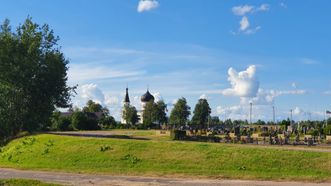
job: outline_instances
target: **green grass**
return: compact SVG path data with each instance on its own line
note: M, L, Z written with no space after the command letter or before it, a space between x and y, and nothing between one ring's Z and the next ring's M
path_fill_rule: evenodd
M165 176L216 178L247 179L282 180L321 181L331 181L331 153L327 152L317 152L256 147L252 146L189 142L145 140L105 139L60 136L43 134L19 139L13 141L1 149L0 158L0 167L6 167L23 169L44 170L52 170L69 172L92 173L124 175Z
M57 184L44 183L39 181L34 180L18 179L0 179L0 186L61 186Z

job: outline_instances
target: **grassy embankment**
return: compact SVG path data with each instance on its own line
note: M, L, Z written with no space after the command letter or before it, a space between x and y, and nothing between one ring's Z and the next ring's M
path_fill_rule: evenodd
M0 179L0 186L59 186L61 185L55 184L46 183L34 180L18 179Z
M205 143L147 140L107 139L87 138L50 135L43 134L34 136L26 137L12 141L6 146L1 149L0 158L0 166L22 169L45 170L86 173L95 173L121 175L167 176L212 178L251 179L284 180L317 181L331 181L331 152L318 152L269 148L262 148L250 146Z

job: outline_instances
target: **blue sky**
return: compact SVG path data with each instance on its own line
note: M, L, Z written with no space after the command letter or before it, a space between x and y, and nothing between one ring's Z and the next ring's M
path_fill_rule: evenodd
M112 114L119 120L123 94L128 83L132 103L139 107L139 96L145 92L148 85L151 92L171 106L179 97L186 97L193 110L195 104L200 97L206 97L209 101L213 111L212 115L216 115L222 118L248 119L249 101L254 103L253 119L272 120L272 105L276 107L277 120L288 118L290 109L294 110L294 119L323 119L325 109L331 109L331 76L329 72L331 53L330 43L331 39L331 27L329 23L331 2L327 0L313 1L264 1L167 0L99 0L95 1L89 0L72 1L64 0L51 1L33 0L3 0L0 9L1 20L10 19L13 26L19 25L29 15L38 23L48 23L61 38L60 45L70 62L69 83L79 85L78 94L73 100L76 106L81 106L89 99L93 99L109 107Z

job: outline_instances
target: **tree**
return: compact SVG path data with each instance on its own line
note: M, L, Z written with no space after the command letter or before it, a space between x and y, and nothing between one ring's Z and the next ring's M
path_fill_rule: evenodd
M167 105L163 102L165 101L161 100L157 102L156 105L155 121L158 122L159 125L163 124L161 123L165 123L167 122L167 118L166 113L167 107L166 109Z
M199 126L201 127L199 128L205 128L205 125L207 122L211 112L211 109L207 100L205 99L199 99L198 103L197 103L193 112L193 114L194 114L192 119L193 123Z
M87 126L88 124L88 118L84 112L80 111L76 111L72 114L71 118L71 122L73 127L78 130L84 130L88 128Z
M166 104L162 100L155 103L152 101L149 102L145 104L143 114L143 123L145 126L146 127L151 127L155 124L161 125L161 124L166 122L166 119L167 121L165 110L166 112Z
M187 104L187 103L186 99L182 97L183 98L180 98L174 106L174 107L171 112L170 117L170 124L174 125L174 129L176 126L177 125L181 125L181 126L186 124L188 120L188 118L190 114L190 108Z
M12 31L8 19L1 25L0 34L0 93L1 101L6 103L0 105L0 117L2 121L0 128L11 126L10 130L6 132L11 135L15 135L22 130L32 131L45 129L50 126L50 117L56 106L64 108L70 106L70 97L74 91L75 87L69 87L67 84L67 66L69 62L64 56L57 44L59 37L54 36L53 32L48 25L39 26L38 24L32 22L32 18L27 18L23 24L14 31Z
M83 112L103 112L104 110L104 109L101 104L95 102L91 100L87 100L89 101L87 102L85 107L83 108Z
M99 122L99 123L102 127L103 129L107 129L114 128L116 126L117 122L116 122L114 117L112 116L107 116L102 118L101 118Z
M122 114L123 119L127 122L125 123L128 124L135 125L139 120L139 119L136 108L134 106L126 105L125 104Z
M155 105L154 101L150 101L146 103L144 107L143 114L143 123L145 127L151 127L154 123L156 119L155 115L156 113L156 103Z

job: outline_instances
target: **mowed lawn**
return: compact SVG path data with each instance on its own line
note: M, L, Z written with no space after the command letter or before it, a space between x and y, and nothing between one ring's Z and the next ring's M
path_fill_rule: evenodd
M13 141L1 149L0 160L0 167L6 167L24 169L63 171L68 172L91 173L121 175L154 176L162 176L169 177L173 176L182 177L245 179L284 180L317 181L331 181L331 152L317 152L297 150L290 150L270 148L262 148L251 146L232 145L211 143L145 140L85 138L79 137L61 136L45 134L21 138Z

